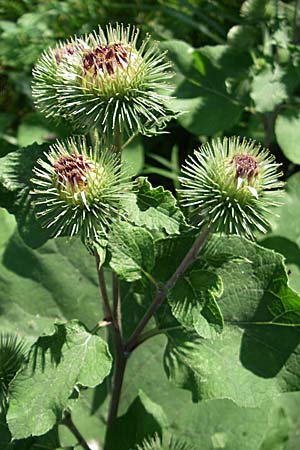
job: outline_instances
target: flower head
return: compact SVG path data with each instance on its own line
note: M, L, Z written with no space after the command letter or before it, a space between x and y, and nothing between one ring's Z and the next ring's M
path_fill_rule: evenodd
M84 138L79 138L57 143L50 147L50 152L45 154L45 158L39 160L34 170L35 176L32 181L34 185L35 204L38 210L38 216L42 221L43 225L52 230L55 237L64 234L71 236L80 232L84 240L94 240L100 235L106 234L107 228L112 219L120 214L120 200L129 193L130 184L125 181L119 160L118 155L109 150L100 151L99 144L95 144L94 148L88 147Z
M179 440L174 440L173 437L169 443L163 442L157 433L155 433L155 434L152 438L150 437L143 440L142 446L138 446L138 450L193 450L192 447L183 441Z
M162 92L170 89L165 80L171 77L170 64L165 58L165 53L160 53L154 43L147 37L138 48L137 43L139 31L133 28L118 25L114 28L108 25L106 33L100 28L98 33L93 33L83 38L75 38L65 43L61 43L54 49L50 49L44 52L33 71L34 80L33 85L33 94L35 98L37 107L48 117L58 118L62 117L72 122L75 126L85 129L96 127L108 134L116 128L123 130L129 135L138 132L145 134L150 134L163 128L168 120L175 116L169 107L170 97Z
M255 230L265 232L269 224L267 216L271 214L270 207L277 206L283 183L277 179L281 175L278 171L279 164L274 161L274 157L265 149L261 149L254 141L234 137L215 141L203 145L199 150L194 152L194 156L188 158L182 172L184 176L180 177L182 187L179 191L186 206L191 206L195 208L195 212L199 215L199 224L206 224L213 227L215 231L245 235L252 238Z
M1 333L0 336L0 413L6 410L8 402L8 398L10 389L10 385L13 379L17 373L21 368L26 357L26 353L23 341L19 340L15 335Z

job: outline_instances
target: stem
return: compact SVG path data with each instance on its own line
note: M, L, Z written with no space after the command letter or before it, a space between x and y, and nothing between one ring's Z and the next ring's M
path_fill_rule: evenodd
M119 331L121 338L123 337L122 328L122 321L121 304L119 288L119 283L116 275L113 271L112 276L113 297L113 315L116 325L116 326Z
M100 265L100 261L98 253L96 253L96 265L98 277L99 285L100 290L103 301L105 313L105 319L108 321L112 321L113 316L109 302L106 286L104 275L103 267Z
M179 326L175 326L166 328L155 328L143 333L139 336L138 340L134 349L136 348L149 339L153 337L158 335L167 333L169 331L181 330L182 328L182 326L180 324Z
M164 286L164 288L158 288L156 295L152 303L137 326L135 330L125 345L125 351L129 353L137 346L141 334L146 326L163 302L169 290L173 288L179 278L184 274L187 269L195 260L197 256L198 252L203 245L209 234L210 230L211 229L207 228L197 237L193 245L183 259L174 273Z
M109 411L107 422L104 450L108 450L108 438L113 424L117 416L121 393L122 386L126 367L127 359L124 354L120 352L116 352L115 357L115 367L112 394Z
M133 140L137 135L139 133L135 132L137 133L132 134L122 146L122 150L126 148Z
M121 391L127 359L124 352L124 344L122 336L121 309L118 280L115 274L113 272L113 301L114 311L112 312L109 302L105 281L103 268L100 265L99 257L96 253L96 261L99 284L100 289L104 305L105 313L107 317L105 323L108 321L112 324L111 330L114 350L114 357L115 363L112 387L112 394L107 424L105 442L105 449L108 450L107 445L107 440L113 423L117 415ZM104 323L102 322L98 323L94 330L96 330Z
M91 329L90 333L92 334L96 334L98 330L105 327L110 326L112 322L111 321L101 320L94 326L95 327Z
M62 424L64 424L72 433L75 436L78 441L78 445L80 445L83 449L87 450L91 450L86 441L76 426L73 421L70 413L69 412L65 412L65 415L63 421L62 419Z
M124 343L122 335L121 306L119 291L119 284L115 273L112 274L113 292L113 321L112 334L114 349L114 362L115 360L112 388L112 394L111 398L106 431L104 450L108 450L108 439L114 422L117 416L121 392L127 360L127 357L124 351Z
M114 422L117 416L119 403L126 365L127 359L124 350L124 343L122 334L121 305L119 290L119 283L115 273L113 273L112 276L113 298L113 313L111 314L112 318L112 336L114 352L114 370L112 386L112 392L107 423L105 439L104 450L108 450L108 439ZM116 153L121 161L122 143L123 132L120 125L118 125L114 137L114 144Z

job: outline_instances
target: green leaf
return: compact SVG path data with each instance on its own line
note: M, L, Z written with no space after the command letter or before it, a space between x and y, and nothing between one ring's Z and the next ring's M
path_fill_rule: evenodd
M287 270L289 281L290 286L294 289L299 293L300 291L300 249L298 245L294 242L284 237L278 236L267 236L267 237L260 241L260 244L267 248L272 249L281 254L285 257L285 263Z
M251 61L242 53L238 54L226 45L206 46L192 52L192 47L186 48L184 59L187 68L184 68L182 47L174 45L172 40L163 44L166 49L171 48L170 56L177 70L174 106L176 110L183 112L178 119L179 123L190 132L197 135L211 135L227 129L236 124L244 108L244 104L237 99L236 93L228 91L226 85L228 78L238 78L249 65Z
M299 414L299 410L300 392L295 392L282 395L276 400L276 405L283 410L286 415L290 425L289 430L289 434L288 439L284 442L283 437L279 442L283 446L277 447L281 450L298 450L299 446L299 431L300 421ZM261 449L259 450L273 450L274 447L269 446L269 447ZM278 448L274 446L275 450Z
M281 253L285 256L288 268L291 272L289 277L292 286L298 291L300 291L300 213L300 174L296 173L288 179L286 186L286 191L285 200L280 208L277 208L276 213L272 215L271 225L272 231L262 241L262 245L272 248Z
M165 342L165 337L157 336L146 342L135 351L129 359L123 387L121 403L121 414L125 412L136 396L140 388L151 395L152 400L160 404L167 415L170 425L169 431L174 439L183 440L196 449L214 450L218 449L233 450L248 450L259 449L261 444L278 423L278 405L270 401L258 408L241 408L228 399L222 400L215 400L197 403L191 403L187 392L174 386L166 379L162 365L162 355ZM231 372L227 371L219 377L219 384L223 383L224 378L230 378ZM211 355L210 360L216 357ZM288 434L289 426L286 431Z
M43 333L52 333L54 320L70 320L76 318L82 321L87 327L92 328L101 318L101 308L95 263L79 239L75 238L71 239L61 238L49 241L38 249L34 250L27 246L15 230L16 226L15 219L4 210L0 208L0 327L1 331L16 333L32 342Z
M154 249L153 238L149 232L140 227L137 227L125 222L121 222L114 227L109 237L109 247L112 255L110 262L110 266L122 280L133 281L140 279L144 275L150 274L154 265Z
M194 59L193 55L195 49L189 44L183 41L177 39L173 39L160 43L160 47L163 51L167 51L168 58L172 61L175 71L175 75L172 81L177 87L184 79L186 75L187 77L193 69L194 63Z
M282 236L296 243L300 248L300 225L299 218L300 196L300 174L296 173L289 178L286 187L286 192L284 200L281 207L276 209L277 215L274 214L271 223L272 235Z
M66 324L56 325L56 331L54 335L41 337L32 348L26 369L15 378L13 392L11 396L7 419L8 425L14 439L23 438L42 435L52 428L57 420L61 419L64 410L67 406L74 388L79 385L90 387L94 387L102 382L109 373L111 368L111 357L106 343L98 336L92 335L78 322L73 321Z
M252 90L250 96L254 102L256 111L260 113L273 112L276 106L277 106L287 99L288 95L285 84L282 80L284 74L279 66L276 66L274 70L270 65L266 65L259 73L254 75L252 83Z
M177 281L175 286L168 295L168 301L173 315L184 328L195 331L202 337L211 337L211 332L209 324L215 325L219 329L223 327L223 317L216 300L222 293L222 282L221 278L212 272L205 270L197 269L194 264L192 269L187 272L184 277ZM207 315L209 323L205 320Z
M144 392L140 390L138 395L123 416L117 418L111 431L108 437L108 448L111 450L130 450L141 444L145 438L153 436L156 433L162 436L162 430L168 426L168 421L160 405L157 404L151 401Z
M217 301L224 318L224 330L220 335L216 334L210 339L200 339L197 335L181 331L168 331L169 341L166 351L165 362L168 376L177 385L191 391L194 401L216 398L230 398L240 405L252 407L261 404L265 399L285 391L300 389L300 378L294 375L297 371L299 342L300 338L297 328L300 324L300 298L287 286L287 277L281 256L245 240L234 237L220 239L215 237L210 240L202 254L203 264L211 269L222 279L224 291Z
M78 399L72 406L72 420L86 440L91 449L96 448L103 448L106 427L106 423L105 423L108 412L108 401L102 403L98 411L94 408L95 398L98 402L99 393L103 394L107 387L107 383L105 382L93 389L88 389L82 390ZM59 434L61 447L65 448L66 447L74 449L78 443L76 438L66 426L60 424L59 429ZM103 398L100 399L103 402Z
M286 157L291 161L296 164L300 164L300 149L299 145L300 139L300 114L289 110L285 110L284 112L280 113L277 117L275 124L275 133L277 141L283 152Z
M58 433L58 427L56 426L50 431L45 434L45 435L37 437L33 437L23 440L12 441L12 437L7 425L5 418L0 416L0 445L1 450L60 450L60 445Z
M153 188L147 179L143 177L139 177L136 182L137 184L135 192L124 204L130 221L134 223L135 225L143 227L150 231L155 232L155 236L158 237L160 232L161 237L167 234L179 234L180 230L185 224L185 220L184 216L176 204L176 200L170 191L165 190L162 186Z
M33 175L32 170L35 165L38 158L42 157L44 152L48 149L48 145L40 145L35 144L33 145L10 153L0 160L0 206L4 207L11 213L15 215L21 235L27 244L34 248L43 244L50 236L49 231L43 229L35 217L35 213L31 198L30 192L33 187L30 181Z
M18 143L20 147L25 147L34 143L41 144L50 140L53 139L53 133L51 129L45 120L39 114L35 113L30 113L25 116L20 125L18 129L18 133L17 137L18 139Z
M141 171L144 165L144 150L142 141L141 137L138 136L123 149L122 154L122 161L127 174L130 176L134 176L138 175Z
M290 424L289 418L286 412L283 408L279 406L274 412L269 428L269 432L262 444L259 450L284 450L286 447L286 442L289 440Z

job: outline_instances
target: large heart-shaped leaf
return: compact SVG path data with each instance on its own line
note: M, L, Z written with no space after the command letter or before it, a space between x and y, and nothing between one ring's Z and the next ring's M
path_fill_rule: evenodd
M14 380L7 417L8 425L14 439L42 435L53 427L57 420L61 420L63 411L69 403L69 399L74 389L77 385L93 387L101 383L111 370L111 357L106 343L98 336L92 335L77 321L56 325L55 335L40 337L31 350L29 360L24 371L20 372Z

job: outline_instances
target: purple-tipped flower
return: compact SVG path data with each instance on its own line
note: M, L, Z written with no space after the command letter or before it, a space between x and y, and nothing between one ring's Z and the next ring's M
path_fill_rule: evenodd
M52 230L53 236L66 235L70 236L80 233L84 241L92 241L105 234L110 223L116 216L122 215L121 200L128 195L131 185L125 180L118 155L108 149L100 150L98 143L93 147L88 147L84 138L79 138L57 143L50 147L50 152L46 154L44 158L39 160L34 170L35 176L32 181L35 187L34 192L35 204L38 210L37 214L44 226Z
M268 217L272 214L271 207L278 205L282 192L281 188L283 183L277 179L281 175L278 170L279 166L275 161L273 156L254 141L234 137L215 141L202 145L199 150L194 152L194 156L187 159L182 171L183 175L180 179L182 187L179 191L185 206L191 206L198 217L198 225L206 224L217 231L227 234L235 233L253 238L255 230L266 232L269 224Z
M33 71L33 95L35 99L36 106L47 116L55 119L64 118L80 129L88 129L96 127L102 132L109 135L116 129L124 131L128 135L138 132L146 135L156 133L163 128L170 119L174 117L174 113L170 108L170 97L166 93L170 88L167 81L172 75L170 71L170 64L165 58L165 53L161 53L148 36L138 47L137 43L139 31L133 28L117 25L116 27L108 26L105 34L102 29L83 38L75 38L64 43L59 44L56 48L45 51Z

